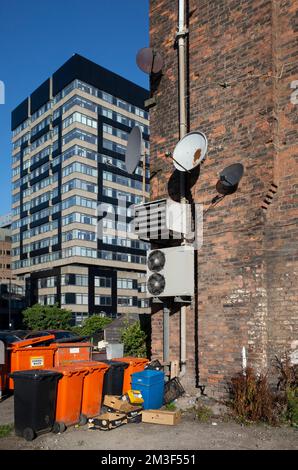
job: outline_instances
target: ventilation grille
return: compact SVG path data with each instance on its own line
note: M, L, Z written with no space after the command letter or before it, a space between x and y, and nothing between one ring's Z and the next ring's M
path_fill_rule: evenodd
M167 232L166 221L166 208L167 206L166 199L150 203L140 205L135 207L134 227L135 231L139 238L150 240L151 239L157 239Z

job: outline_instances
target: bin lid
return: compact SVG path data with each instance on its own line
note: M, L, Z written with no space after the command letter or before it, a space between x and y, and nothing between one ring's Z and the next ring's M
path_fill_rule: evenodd
M149 362L149 360L145 358L141 358L129 356L125 357L112 359L114 360L112 361L122 362L126 362L132 365L145 364Z
M32 370L28 370L16 371L8 375L13 379L17 379L19 378L33 380L42 380L49 377L62 377L62 375L59 371L53 370L43 370L36 369Z
M106 370L110 367L109 366L108 364L97 361L90 361L87 360L83 361L75 361L67 365L76 368L84 368L90 370L102 370L102 369Z
M65 365L57 366L53 368L53 371L56 371L62 375L70 376L76 374L82 374L87 375L89 372L88 368L84 365L80 365L74 362L75 363Z
M165 381L164 380L165 375L163 371L159 371L146 369L140 372L136 372L131 375L132 387L135 387L137 390L139 384L147 385L151 385L155 383L161 382Z
M54 343L56 348L58 349L69 348L90 348L92 347L92 343L88 342L73 342L68 339L68 342L56 342Z
M121 361L106 360L104 359L99 362L101 362L107 364L112 368L117 368L117 367L126 369L129 365L127 362L119 362Z
M41 337L26 339L22 340L12 344L11 347L12 350L18 350L23 348L27 348L31 346L33 346L39 343L43 343L55 339L55 336L53 335L48 335L46 336Z

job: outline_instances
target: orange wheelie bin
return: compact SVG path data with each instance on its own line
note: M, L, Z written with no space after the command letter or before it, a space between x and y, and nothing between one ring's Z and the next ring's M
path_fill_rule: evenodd
M81 415L81 409L83 389L83 382L84 378L89 372L85 366L78 366L76 363L76 366L71 365L56 367L51 369L62 374L62 379L61 377L58 383L57 397L56 406L55 421L52 432L57 433L65 431L66 427L76 424L86 424L87 420L86 416Z
M84 367L88 370L88 374L84 376L82 397L81 412L81 416L89 418L94 417L99 415L100 413L102 398L102 394L104 377L105 373L109 367L107 364L95 361L81 361L81 362L72 363L72 367Z
M54 361L55 345L53 344L46 346L39 346L38 343L43 343L47 341L51 341L55 339L55 335L50 335L46 336L24 340L12 344L8 349L8 364L7 369L8 373L12 373L16 371L19 371L35 369L51 369L54 365ZM8 378L8 386L10 390L14 390L14 382L12 378Z
M92 344L89 342L84 342L80 343L55 343L54 366L62 366L71 364L77 361L87 361L91 359Z
M149 361L150 360L143 358L127 357L123 357L121 358L114 358L113 361L124 362L125 362L129 364L127 368L124 371L123 390L123 394L124 394L129 390L131 389L131 374L142 371L144 370L145 366Z

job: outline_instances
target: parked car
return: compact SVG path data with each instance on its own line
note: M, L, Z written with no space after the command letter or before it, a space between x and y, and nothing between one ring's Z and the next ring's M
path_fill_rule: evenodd
M89 338L88 337L84 337L77 334L77 333L65 330L43 330L39 331L33 331L27 334L24 339L30 339L44 336L53 335L55 336L55 342L63 343L64 342L80 342L85 341Z
M10 344L23 340L29 332L29 330L0 330L0 340L1 340L6 344Z

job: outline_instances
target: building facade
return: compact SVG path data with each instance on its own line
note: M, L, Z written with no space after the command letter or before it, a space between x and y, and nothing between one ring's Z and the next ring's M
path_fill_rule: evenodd
M79 323L89 315L96 313L115 317L122 313L148 313L148 306L143 286L147 245L139 240L132 234L130 205L138 203L149 196L149 127L148 114L144 109L144 100L149 96L146 90L78 55L74 55L12 112L13 149L12 160L12 217L12 265L14 274L25 279L30 304L38 303L50 305L57 304L72 310L74 322ZM143 190L143 166L141 161L133 175L126 173L124 157L129 131L136 125L142 129L146 156L145 183L145 194Z
M204 216L203 245L197 253L197 284L193 304L187 311L187 349L186 370L183 380L189 390L203 387L208 395L222 397L227 391L227 385L232 375L241 371L246 362L258 371L267 371L274 381L274 357L283 355L288 350L297 361L298 349L298 253L297 249L298 221L298 170L297 166L298 104L297 94L298 64L297 33L297 3L293 0L284 1L250 0L243 2L228 0L212 2L201 0L190 0L186 2L187 18L187 83L188 131L202 130L210 140L207 157L198 174L191 176L189 200L202 204L207 209L216 193L215 187L219 173L226 166L240 161L246 170L237 192L225 198ZM165 157L165 153L173 150L179 139L178 104L178 54L177 50L178 0L150 0L150 45L163 55L164 66L160 77L152 77L151 90L157 104L150 109L151 148L152 200L169 197L169 187L179 196L179 179L170 159ZM152 357L163 358L163 314L161 308L155 305L152 317ZM170 312L170 360L180 360L180 310Z
M11 214L0 217L0 328L8 328L10 324L12 328L21 325L21 312L25 305L25 300L24 283L13 274L11 267L11 247L12 243L11 238Z
M11 278L11 231L10 226L2 226L0 229L0 281L6 280Z

